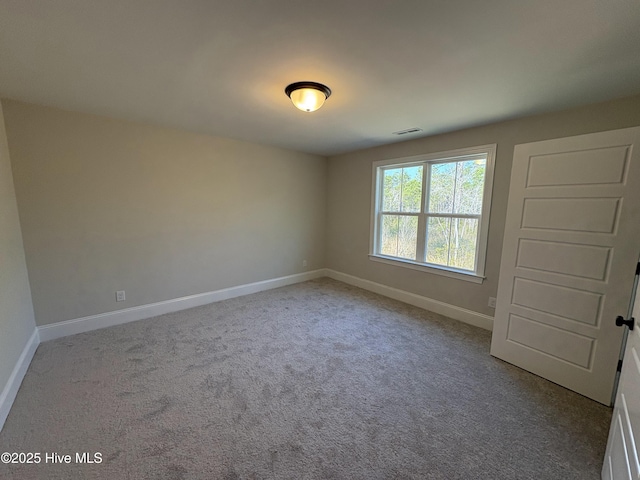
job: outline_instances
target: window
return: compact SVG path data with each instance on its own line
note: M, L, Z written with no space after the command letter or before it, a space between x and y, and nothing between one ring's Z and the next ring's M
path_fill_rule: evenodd
M496 145L484 146L421 156L374 163L371 254L373 260L421 269L478 282L483 280L495 153Z

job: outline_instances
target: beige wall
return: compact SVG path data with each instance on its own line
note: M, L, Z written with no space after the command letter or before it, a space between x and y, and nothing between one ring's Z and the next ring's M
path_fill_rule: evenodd
M270 147L3 100L4 112L36 319L39 325L86 316L326 267L492 316L487 297L496 295L512 153L515 144L584 133L640 125L640 96L566 111L526 118L359 151L327 159ZM372 161L486 144L498 143L486 273L487 278L482 285L378 263L368 260ZM3 228L19 246L20 232L14 210L12 228ZM115 303L115 290L126 290L127 302ZM13 195L4 187L2 209L7 209ZM10 169L5 144L2 169Z
M534 141L640 125L640 96L628 98L571 110L510 121L354 152L329 158L327 201L327 266L338 271L421 295L477 312L491 315L495 312L487 306L488 298L496 295L507 204L512 157L514 145ZM497 152L487 256L486 279L481 285L460 280L379 263L368 259L370 225L372 162L382 160L486 144L497 143Z
M3 100L6 124L36 320L41 325L185 296L297 273L324 267L326 158L242 142ZM115 303L115 290L126 290L126 302ZM308 260L308 267L302 268L302 260Z
M11 166L7 144L2 106L0 104L0 393L6 384L23 350L35 328L34 316L22 238L13 182Z

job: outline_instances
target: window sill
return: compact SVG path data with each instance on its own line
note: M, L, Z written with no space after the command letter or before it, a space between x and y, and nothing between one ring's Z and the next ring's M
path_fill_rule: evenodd
M388 257L377 255L369 254L369 258L370 260L386 264L421 271L427 273L439 275L479 284L487 277L477 275L471 272L466 272L440 267L431 266L414 262L409 260L405 260L392 257Z

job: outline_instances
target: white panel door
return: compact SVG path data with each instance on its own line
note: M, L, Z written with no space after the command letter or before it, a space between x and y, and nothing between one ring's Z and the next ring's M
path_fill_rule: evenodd
M640 127L519 145L515 146L491 352L495 356L605 404L610 406L623 330L615 327L615 316L627 314L640 247Z
M636 320L636 326L628 334L621 376L617 394L602 473L602 479L607 480L640 480L640 463L637 448L640 431L640 328L637 324L637 319L640 319L640 283L636 293L636 300L632 315Z

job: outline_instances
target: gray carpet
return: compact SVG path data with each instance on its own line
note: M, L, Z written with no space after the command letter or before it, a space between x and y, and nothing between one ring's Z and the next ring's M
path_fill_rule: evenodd
M0 477L12 479L471 479L598 479L611 415L610 409L489 356L490 333L329 279L322 279L40 344L0 437L0 451L102 454L102 464L74 464L0 465Z

